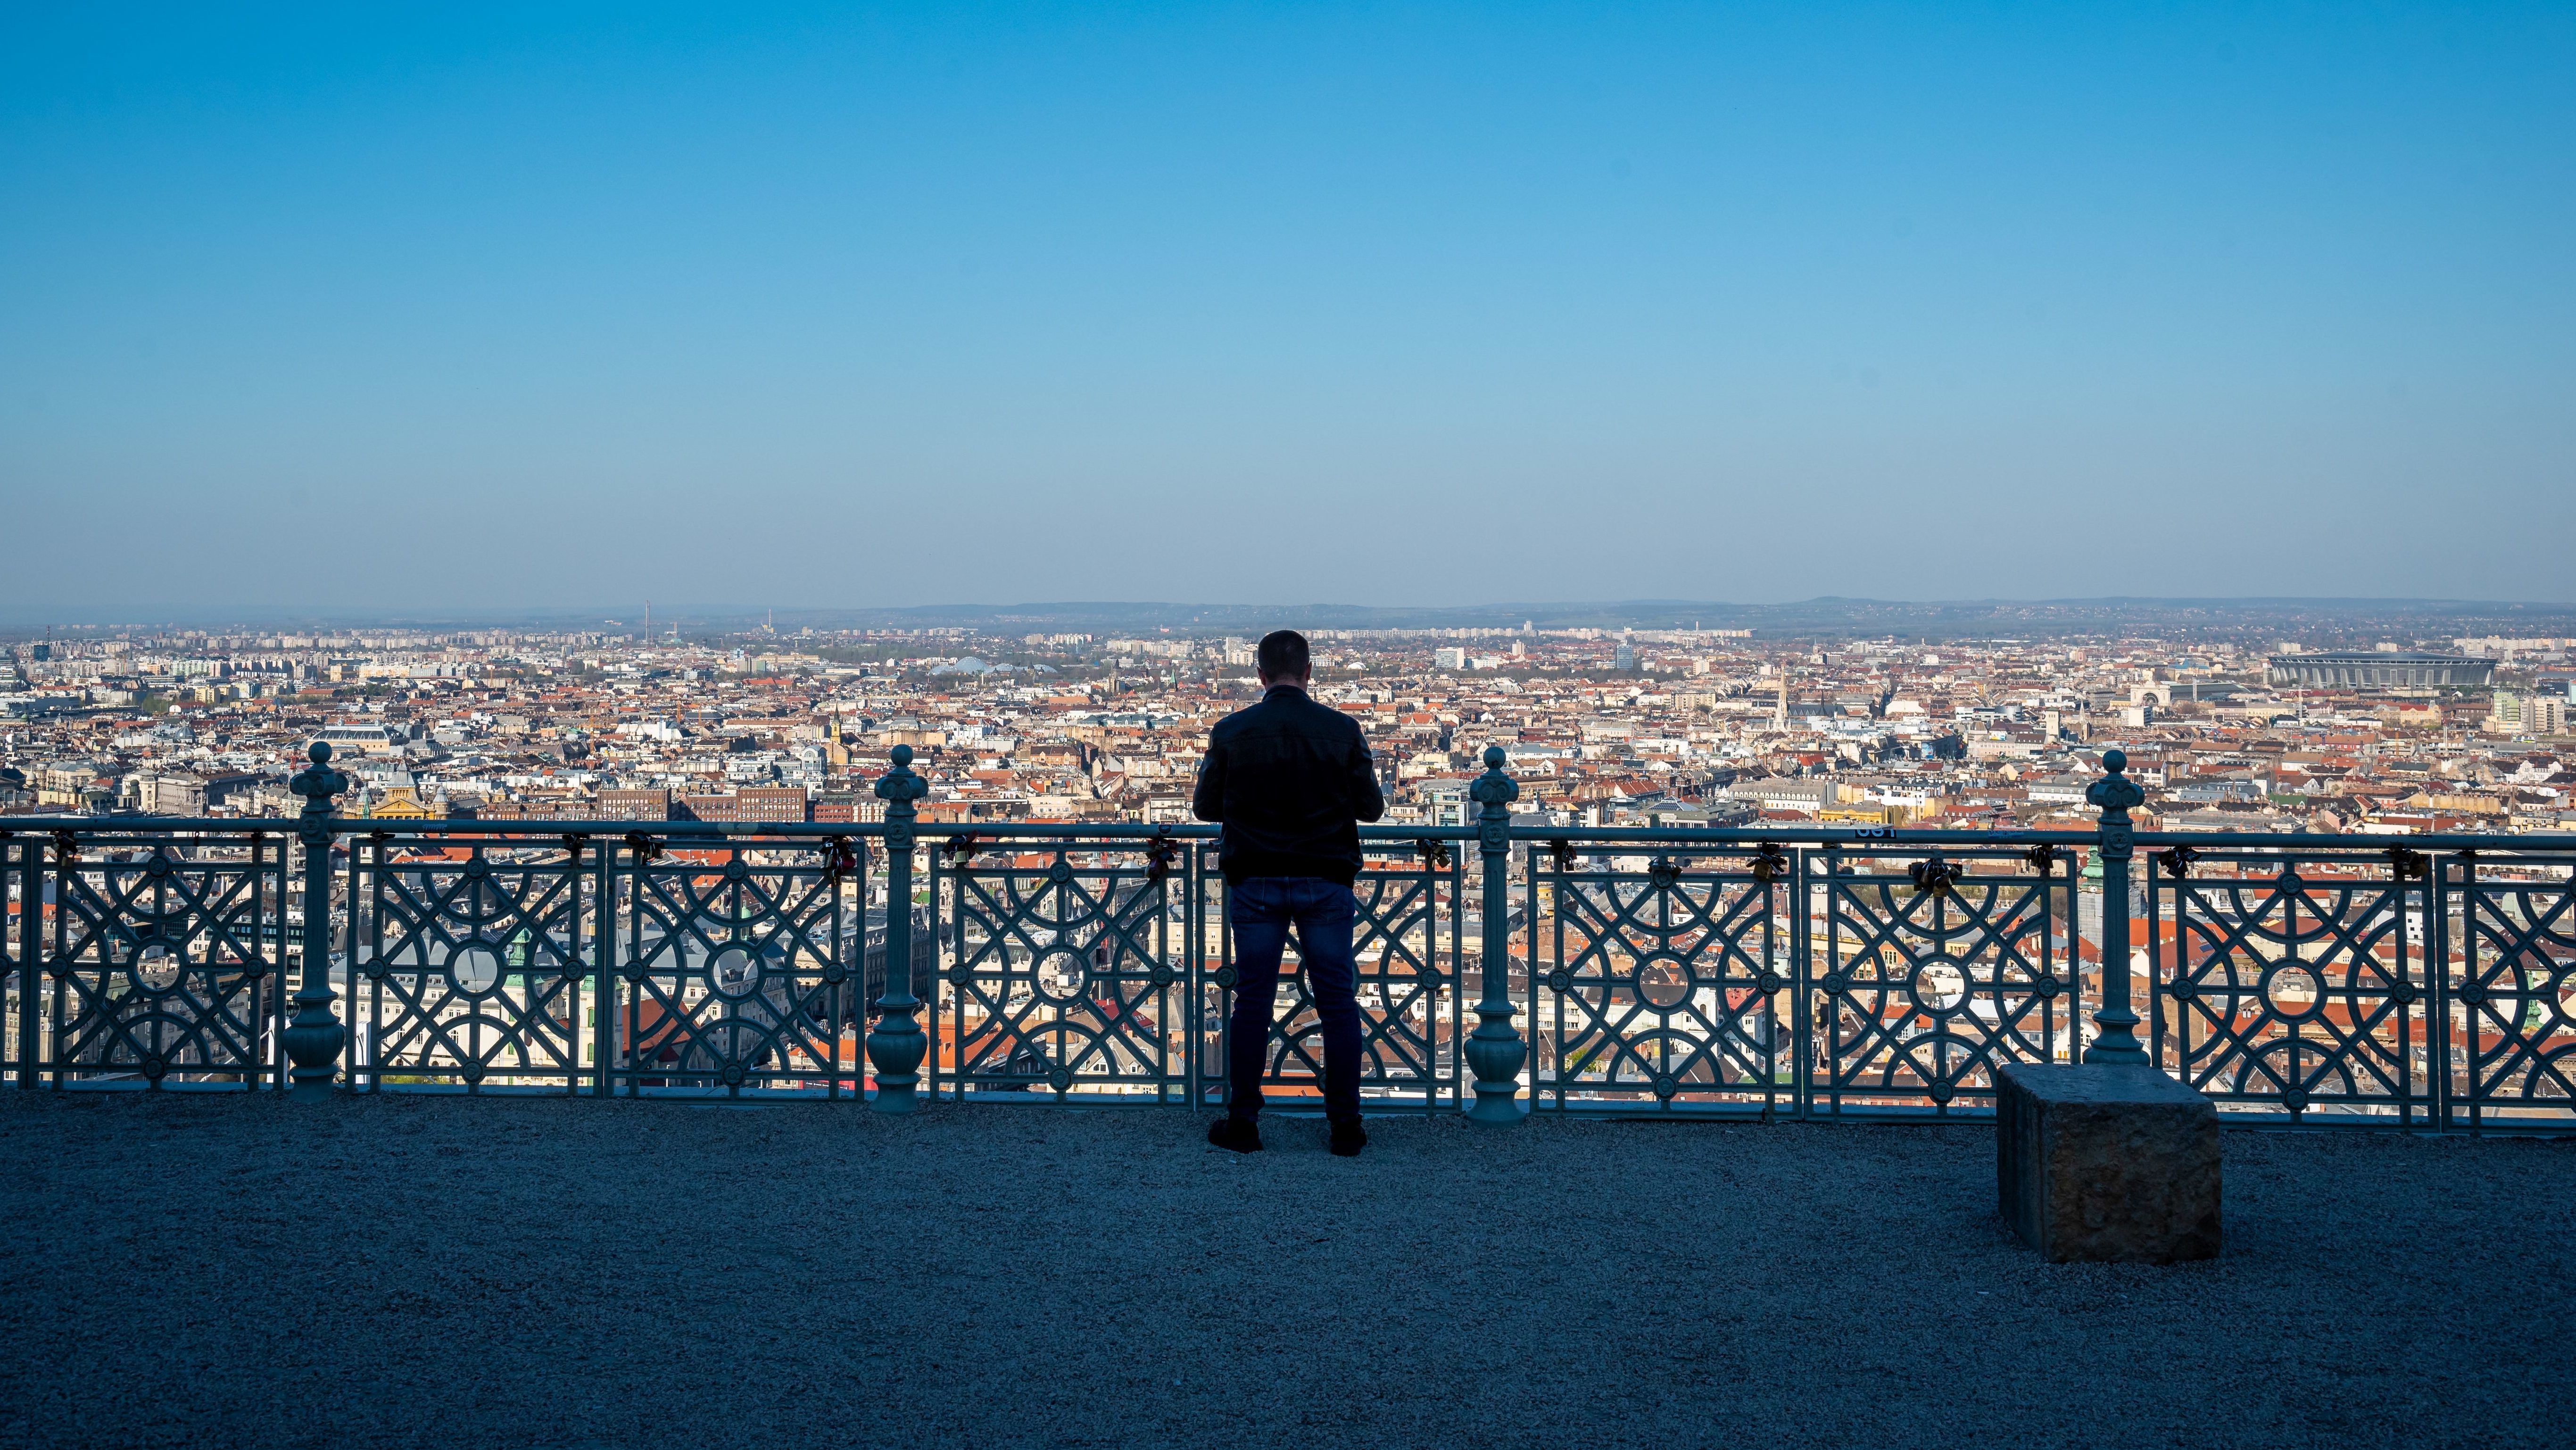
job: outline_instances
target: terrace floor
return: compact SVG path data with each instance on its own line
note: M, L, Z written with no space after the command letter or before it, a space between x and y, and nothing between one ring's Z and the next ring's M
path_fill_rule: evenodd
M1316 1120L1272 1122L1272 1151L1245 1159L1205 1147L1198 1118L1177 1110L936 1107L908 1121L842 1108L396 1097L301 1107L267 1098L24 1094L0 1091L1 1445L539 1447L1287 1446L2525 1445L2556 1438L2576 1387L2576 1141L2235 1132L2226 1136L2227 1257L2192 1267L2047 1266L1997 1221L1990 1129L1548 1121L1488 1132L1449 1117L1375 1120L1367 1156L1330 1158Z

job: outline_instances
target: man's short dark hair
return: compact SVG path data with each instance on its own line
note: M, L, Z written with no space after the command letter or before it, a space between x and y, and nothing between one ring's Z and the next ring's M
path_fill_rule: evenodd
M1259 642L1256 652L1256 668L1265 681L1306 679L1310 670L1310 652L1308 642L1303 635L1292 630L1278 630L1265 635Z

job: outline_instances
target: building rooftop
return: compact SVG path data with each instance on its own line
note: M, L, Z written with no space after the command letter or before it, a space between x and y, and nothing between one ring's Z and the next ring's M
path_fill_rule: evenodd
M0 1219L16 1226L0 1256L14 1319L0 1434L10 1444L761 1446L1284 1444L2524 1444L2548 1438L2576 1384L2565 1309L2576 1294L2576 1141L2232 1131L2226 1136L2227 1254L2187 1267L2046 1265L1996 1219L1992 1129L1543 1121L1484 1131L1450 1116L1377 1118L1365 1157L1328 1157L1318 1121L1273 1120L1272 1151L1244 1159L1206 1147L1187 1112L936 1106L908 1120L857 1109L407 1096L296 1105L270 1098L0 1091Z

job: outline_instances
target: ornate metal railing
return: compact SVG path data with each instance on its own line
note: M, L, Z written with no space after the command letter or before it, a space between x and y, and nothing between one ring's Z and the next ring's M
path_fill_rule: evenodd
M2438 1119L2446 1124L2463 1115L2471 1126L2558 1117L2576 1100L2576 887L2546 877L2563 859L2516 852L2510 848L2460 849L2420 866L2416 876L2425 882L2436 953L2445 970L2432 974L2438 1018L2452 1025L2447 1066L2433 1072Z
M5 842L17 901L15 946L10 952L10 1062L22 1085L116 1076L155 1085L175 1080L257 1087L274 1079L277 1044L285 1027L283 977L287 889L287 833L281 829L245 830L237 823L180 833L141 829L58 829Z
M1060 1099L1077 1092L1141 1095L1153 1101L1186 1102L1192 1075L1197 947L1203 924L1186 913L1201 897L1196 857L1167 835L1125 840L1067 837L1015 840L964 833L948 837L931 853L930 902L938 947L933 1020L938 1027L931 1082L960 1096L1045 1093Z
M2156 1058L2222 1104L2263 1104L2301 1117L2312 1109L2416 1119L2434 1109L2438 1071L2426 1059L2443 1010L2425 939L2406 925L2424 921L2423 856L2409 849L2271 855L2257 849L2181 846L2150 855L2147 920L2157 997Z
M861 917L840 887L858 874L855 838L446 834L425 838L375 830L352 841L343 972L352 994L346 1052L348 1082L364 1090L431 1083L635 1094L646 1089L808 1087L828 1097L856 1091L862 1007L857 941Z
M2148 1062L2200 1088L2241 1120L2478 1129L2576 1129L2576 838L2153 834L2129 826L2139 794L2113 751L2088 832L1547 829L1510 813L1516 789L1490 752L1473 826L1365 828L1357 936L1369 1111L1457 1109L1498 1122L1536 1111L1761 1117L1953 1117L1991 1112L1994 1067L2006 1061ZM21 1087L644 1095L875 1101L1222 1103L1236 977L1213 827L923 824L907 750L879 784L886 820L856 825L341 820L330 809L346 784L317 745L297 821L0 818L0 868L13 908L0 940L0 1071ZM1292 967L1273 1020L1265 1094L1288 1107L1316 1094L1322 1059L1311 998Z
M2071 887L2058 845L1943 845L1926 854L1884 854L1864 843L1784 846L1780 841L1694 846L1566 833L1530 850L1531 915L1539 927L1530 956L1537 1088L1549 1106L1620 1105L1666 1111L1748 1108L1766 1117L1988 1104L1995 1061L2069 1061L2077 1043Z

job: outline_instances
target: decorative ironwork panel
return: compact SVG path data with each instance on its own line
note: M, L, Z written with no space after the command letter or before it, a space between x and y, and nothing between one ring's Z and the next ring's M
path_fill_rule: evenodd
M2044 846L2032 851L1954 850L1906 862L1824 853L1812 888L1821 894L1822 929L1811 928L1816 1109L1833 1114L1929 1106L1942 1114L1969 1103L1991 1108L1996 1063L2070 1061L2077 1055L2076 978L2069 942L2064 877L2053 852ZM1971 867L1998 861L2032 874L1977 874Z
M1765 1118L1798 1100L1792 990L1797 977L1785 915L1791 900L1787 857L1694 851L1654 855L1597 855L1587 864L1567 844L1529 856L1538 905L1529 994L1535 1103L1560 1110L1570 1105L1729 1110L1757 1107Z
M279 938L285 892L283 842L261 834L136 840L61 833L53 839L51 938L43 953L37 1066L61 1085L71 1080L129 1078L155 1088L177 1084L252 1087L275 1084L282 1001Z
M1187 880L1178 843L1165 839L998 844L953 836L934 856L931 891L939 912L941 1071L961 1096L1007 1093L1146 1095L1157 1101L1185 1101L1188 1075L1186 924Z
M394 840L381 835L354 843L359 898L349 1069L351 1085L371 1091L392 1084L454 1080L476 1090L487 1084L552 1084L575 1092L596 1060L597 1040L584 1011L595 968L592 943L595 890L586 892L584 863L597 861L597 848L527 838Z
M1466 887L1466 843L1425 839L1364 841L1363 867L1353 880L1355 983L1361 1026L1361 1092L1365 1102L1431 1107L1460 1101L1458 1009ZM1274 1005L1263 1080L1265 1101L1274 1106L1320 1097L1324 1066L1321 1019L1293 932L1281 968L1279 1001ZM1216 953L1203 985L1200 1068L1206 1101L1226 1100L1227 1048L1237 980L1236 947L1223 884L1209 849L1204 874Z
M2157 1061L2229 1110L2282 1109L2295 1116L2321 1111L2389 1115L2408 1121L2429 1105L2422 1056L2430 997L2423 946L2424 896L2419 858L2401 849L2372 858L2183 850L2151 856L2148 945L2154 964Z
M640 834L628 837L617 883L624 903L609 1039L603 1046L611 1080L629 1091L691 1090L739 1095L749 1088L799 1088L834 1097L858 1092L862 990L852 965L862 957L859 914L843 907L843 883L851 871L849 842L840 838L734 839L707 845L673 837L669 848Z
M2576 1112L2576 867L2471 859L2444 862L2446 894L2459 910L2450 997L2451 1094L2455 1121L2463 1107L2470 1126L2564 1125Z

